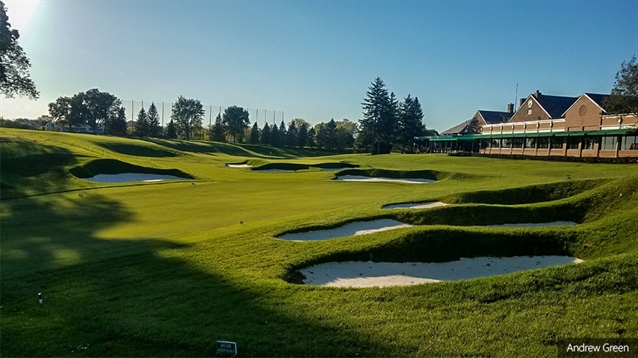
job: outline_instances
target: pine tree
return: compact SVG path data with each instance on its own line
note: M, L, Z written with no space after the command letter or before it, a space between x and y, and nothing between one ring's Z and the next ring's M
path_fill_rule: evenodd
M255 122L251 130L250 135L250 144L257 144L259 143L260 133L257 122Z
M366 96L362 104L363 108L363 117L360 121L360 131L358 137L358 147L372 149L373 154L380 152L381 146L389 146L392 138L396 116L396 99L393 100L394 95L390 96L385 88L385 84L378 76L368 89Z
M177 132L176 127L173 120L171 119L166 128L166 138L171 139L176 139L177 137Z
M134 125L134 135L140 137L147 137L149 134L149 123L148 116L144 108L142 108L139 112L137 118L137 119Z
M305 147L307 143L308 137L308 127L306 123L302 123L299 129L297 136L297 145L301 148Z
M314 148L316 145L315 138L316 140L316 131L314 127L311 127L308 131L307 144L309 147Z
M156 137L161 136L161 128L159 115L156 106L152 102L147 113L148 121L148 136L152 137Z
M212 141L220 142L224 142L226 141L225 134L225 129L220 114L218 114L215 121L214 125L211 128L209 134L209 139Z
M286 138L287 138L287 145L290 147L294 147L297 145L298 137L298 131L295 125L295 121L291 121L290 125L289 125Z
M125 111L125 107L120 107L118 111L117 117L111 122L111 134L118 136L126 136L127 132L127 124Z
M279 129L276 124L274 124L271 131L271 145L275 147L279 147L281 143L281 137Z
M266 123L261 131L260 142L263 145L271 145L271 133L270 126Z
M407 146L411 149L414 138L423 134L423 123L422 125L423 114L422 109L417 97L413 98L409 95L399 104L399 112L397 126L397 134L396 142L402 146L402 151L405 152Z
M282 120L279 127L279 144L281 147L285 147L287 144L287 132L285 124L283 120Z

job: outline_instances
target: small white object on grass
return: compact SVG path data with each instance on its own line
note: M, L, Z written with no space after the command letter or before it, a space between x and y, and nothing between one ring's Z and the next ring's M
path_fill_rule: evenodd
M43 302L42 293L38 293L39 304L42 304Z

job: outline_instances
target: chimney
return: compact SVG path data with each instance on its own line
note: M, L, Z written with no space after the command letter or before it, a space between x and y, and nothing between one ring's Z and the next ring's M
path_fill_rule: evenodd
M521 98L520 100L519 107L522 107L525 102L526 98Z
M514 113L514 104L512 103L508 103L507 108L507 113L512 114Z
M542 93L538 90L535 90L537 91L533 94L536 99L539 99L541 97Z

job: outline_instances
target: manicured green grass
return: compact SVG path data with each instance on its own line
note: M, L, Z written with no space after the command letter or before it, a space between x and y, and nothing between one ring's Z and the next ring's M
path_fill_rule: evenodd
M0 129L1 207L0 355L8 356L212 356L216 339L237 341L241 356L555 356L557 340L567 337L638 337L638 166L629 165L563 163L455 157L443 155L334 155L316 150L271 148L217 143L127 139L87 135ZM300 267L333 260L418 261L432 262L484 255L531 255L535 254L569 254L586 260L581 264L464 281L401 287L355 289L314 287L287 283L282 279ZM334 227L353 220L388 217L420 226L368 235L305 243L277 240L277 234L311 228ZM175 169L194 179L181 182L112 184L89 183L72 174L131 171L131 167L152 173ZM429 174L440 182L429 184L363 183L333 181L338 172L319 171L326 163L359 164L356 173L400 177ZM489 229L470 225L575 220L578 227L526 229ZM430 200L459 204L423 210L381 210L384 204ZM299 168L295 173L261 173L247 169L226 168L224 164L245 162L257 166ZM44 294L44 305L37 304L38 291Z

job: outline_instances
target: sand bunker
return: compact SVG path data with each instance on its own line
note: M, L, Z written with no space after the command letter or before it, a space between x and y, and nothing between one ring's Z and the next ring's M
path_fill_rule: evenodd
M317 265L299 271L306 277L303 282L310 285L340 287L380 287L413 285L446 281L452 281L506 274L521 271L582 262L582 260L566 256L518 256L512 257L497 258L493 257L463 258L457 261L438 263L401 263L379 262L336 262Z
M399 208L412 209L418 209L431 208L443 206L445 206L450 205L442 202L441 202L414 202L410 203L405 203L386 205L381 208L386 209L395 209Z
M93 177L89 178L84 178L84 180L100 183L113 183L136 182L154 182L166 180L190 180L190 179L169 175L152 174L132 173L123 173L119 174L99 174Z
M248 164L226 164L226 167L231 168L249 168L253 166L249 164Z
M412 225L402 223L398 221L389 219L380 219L382 220L365 221L349 223L337 228L286 234L278 237L279 239L300 242L326 240L334 238L358 235L363 235L378 232L402 228L411 227Z
M404 178L400 179L396 178L374 177L363 176L353 175L345 175L341 176L337 176L337 180L344 181L353 181L376 182L393 182L415 184L420 184L431 183L438 182L435 180L414 178Z
M487 225L482 227L500 228L507 227L515 228L519 228L526 227L524 228L535 227L542 227L565 226L572 226L579 225L575 222L567 221L554 221L556 222L540 223L521 223L511 224L491 225Z

